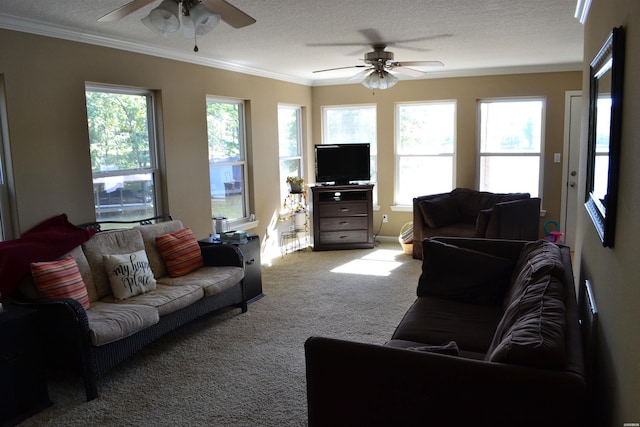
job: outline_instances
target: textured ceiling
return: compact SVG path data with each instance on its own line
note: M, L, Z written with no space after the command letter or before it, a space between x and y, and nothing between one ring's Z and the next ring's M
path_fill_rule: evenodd
M124 4L129 0L1 0L0 5L0 27L114 47L311 85L333 84L342 82L359 71L355 69L313 74L314 70L362 64L363 53L370 51L370 42L386 42L398 61L443 61L445 67L428 69L427 77L436 77L546 71L580 70L582 61L583 28L574 17L575 0L323 0L227 0L257 20L255 24L237 30L222 22L211 32L198 39L199 52L193 53L194 40L183 38L180 32L164 37L152 32L140 22L160 0L118 21L112 22L96 22L99 17Z

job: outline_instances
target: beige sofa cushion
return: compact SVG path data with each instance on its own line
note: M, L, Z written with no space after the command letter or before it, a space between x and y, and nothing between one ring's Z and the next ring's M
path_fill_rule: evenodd
M68 253L75 259L81 274L84 283L87 290L90 302L98 301L97 293L93 276L89 263L83 251L82 246L78 246Z
M171 286L175 286L194 285L203 288L205 297L217 294L232 287L244 278L244 271L241 267L223 266L209 267L205 266L186 275L174 278L167 276L158 279L156 283Z
M111 288L108 276L103 263L103 255L127 254L145 249L140 231L135 229L124 230L106 231L95 234L92 238L83 244L82 248L90 266L95 285L95 300L88 288L91 301L101 299L112 294Z
M180 220L175 220L134 227L141 233L148 259L156 279L163 277L168 275L168 271L156 244L156 237L167 234L176 232L185 228Z
M90 332L90 338L92 345L99 346L107 344L132 335L158 322L159 318L158 310L153 307L144 305L124 304L113 304L101 302L95 302L87 312Z
M157 310L160 316L164 315L185 307L203 298L204 292L202 288L198 286L186 286L174 287L157 284L155 290L145 293L137 295L122 301L116 301L114 297L110 296L103 299L103 302L110 303L115 303L119 306L125 306L130 304L137 305L143 305L153 307Z

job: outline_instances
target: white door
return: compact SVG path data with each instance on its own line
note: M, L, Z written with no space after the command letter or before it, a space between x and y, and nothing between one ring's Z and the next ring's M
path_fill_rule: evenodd
M582 205L583 199L578 193L579 159L581 132L582 91L568 91L565 96L565 116L564 147L563 184L560 228L564 233L564 242L574 250L575 245L576 226L578 206Z

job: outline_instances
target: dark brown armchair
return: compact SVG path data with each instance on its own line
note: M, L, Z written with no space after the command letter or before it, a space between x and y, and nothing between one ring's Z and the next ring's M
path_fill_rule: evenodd
M413 258L422 259L422 242L425 238L438 236L453 237L470 237L521 240L535 240L539 238L540 198L531 198L529 193L496 193L484 192L463 188L458 188L450 192L413 198Z

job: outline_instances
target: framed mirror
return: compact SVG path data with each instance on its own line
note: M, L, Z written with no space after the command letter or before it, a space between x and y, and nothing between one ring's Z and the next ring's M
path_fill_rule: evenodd
M605 247L614 247L619 170L624 64L624 29L619 27L614 29L590 65L589 123L587 169L586 198L585 205L602 242Z

